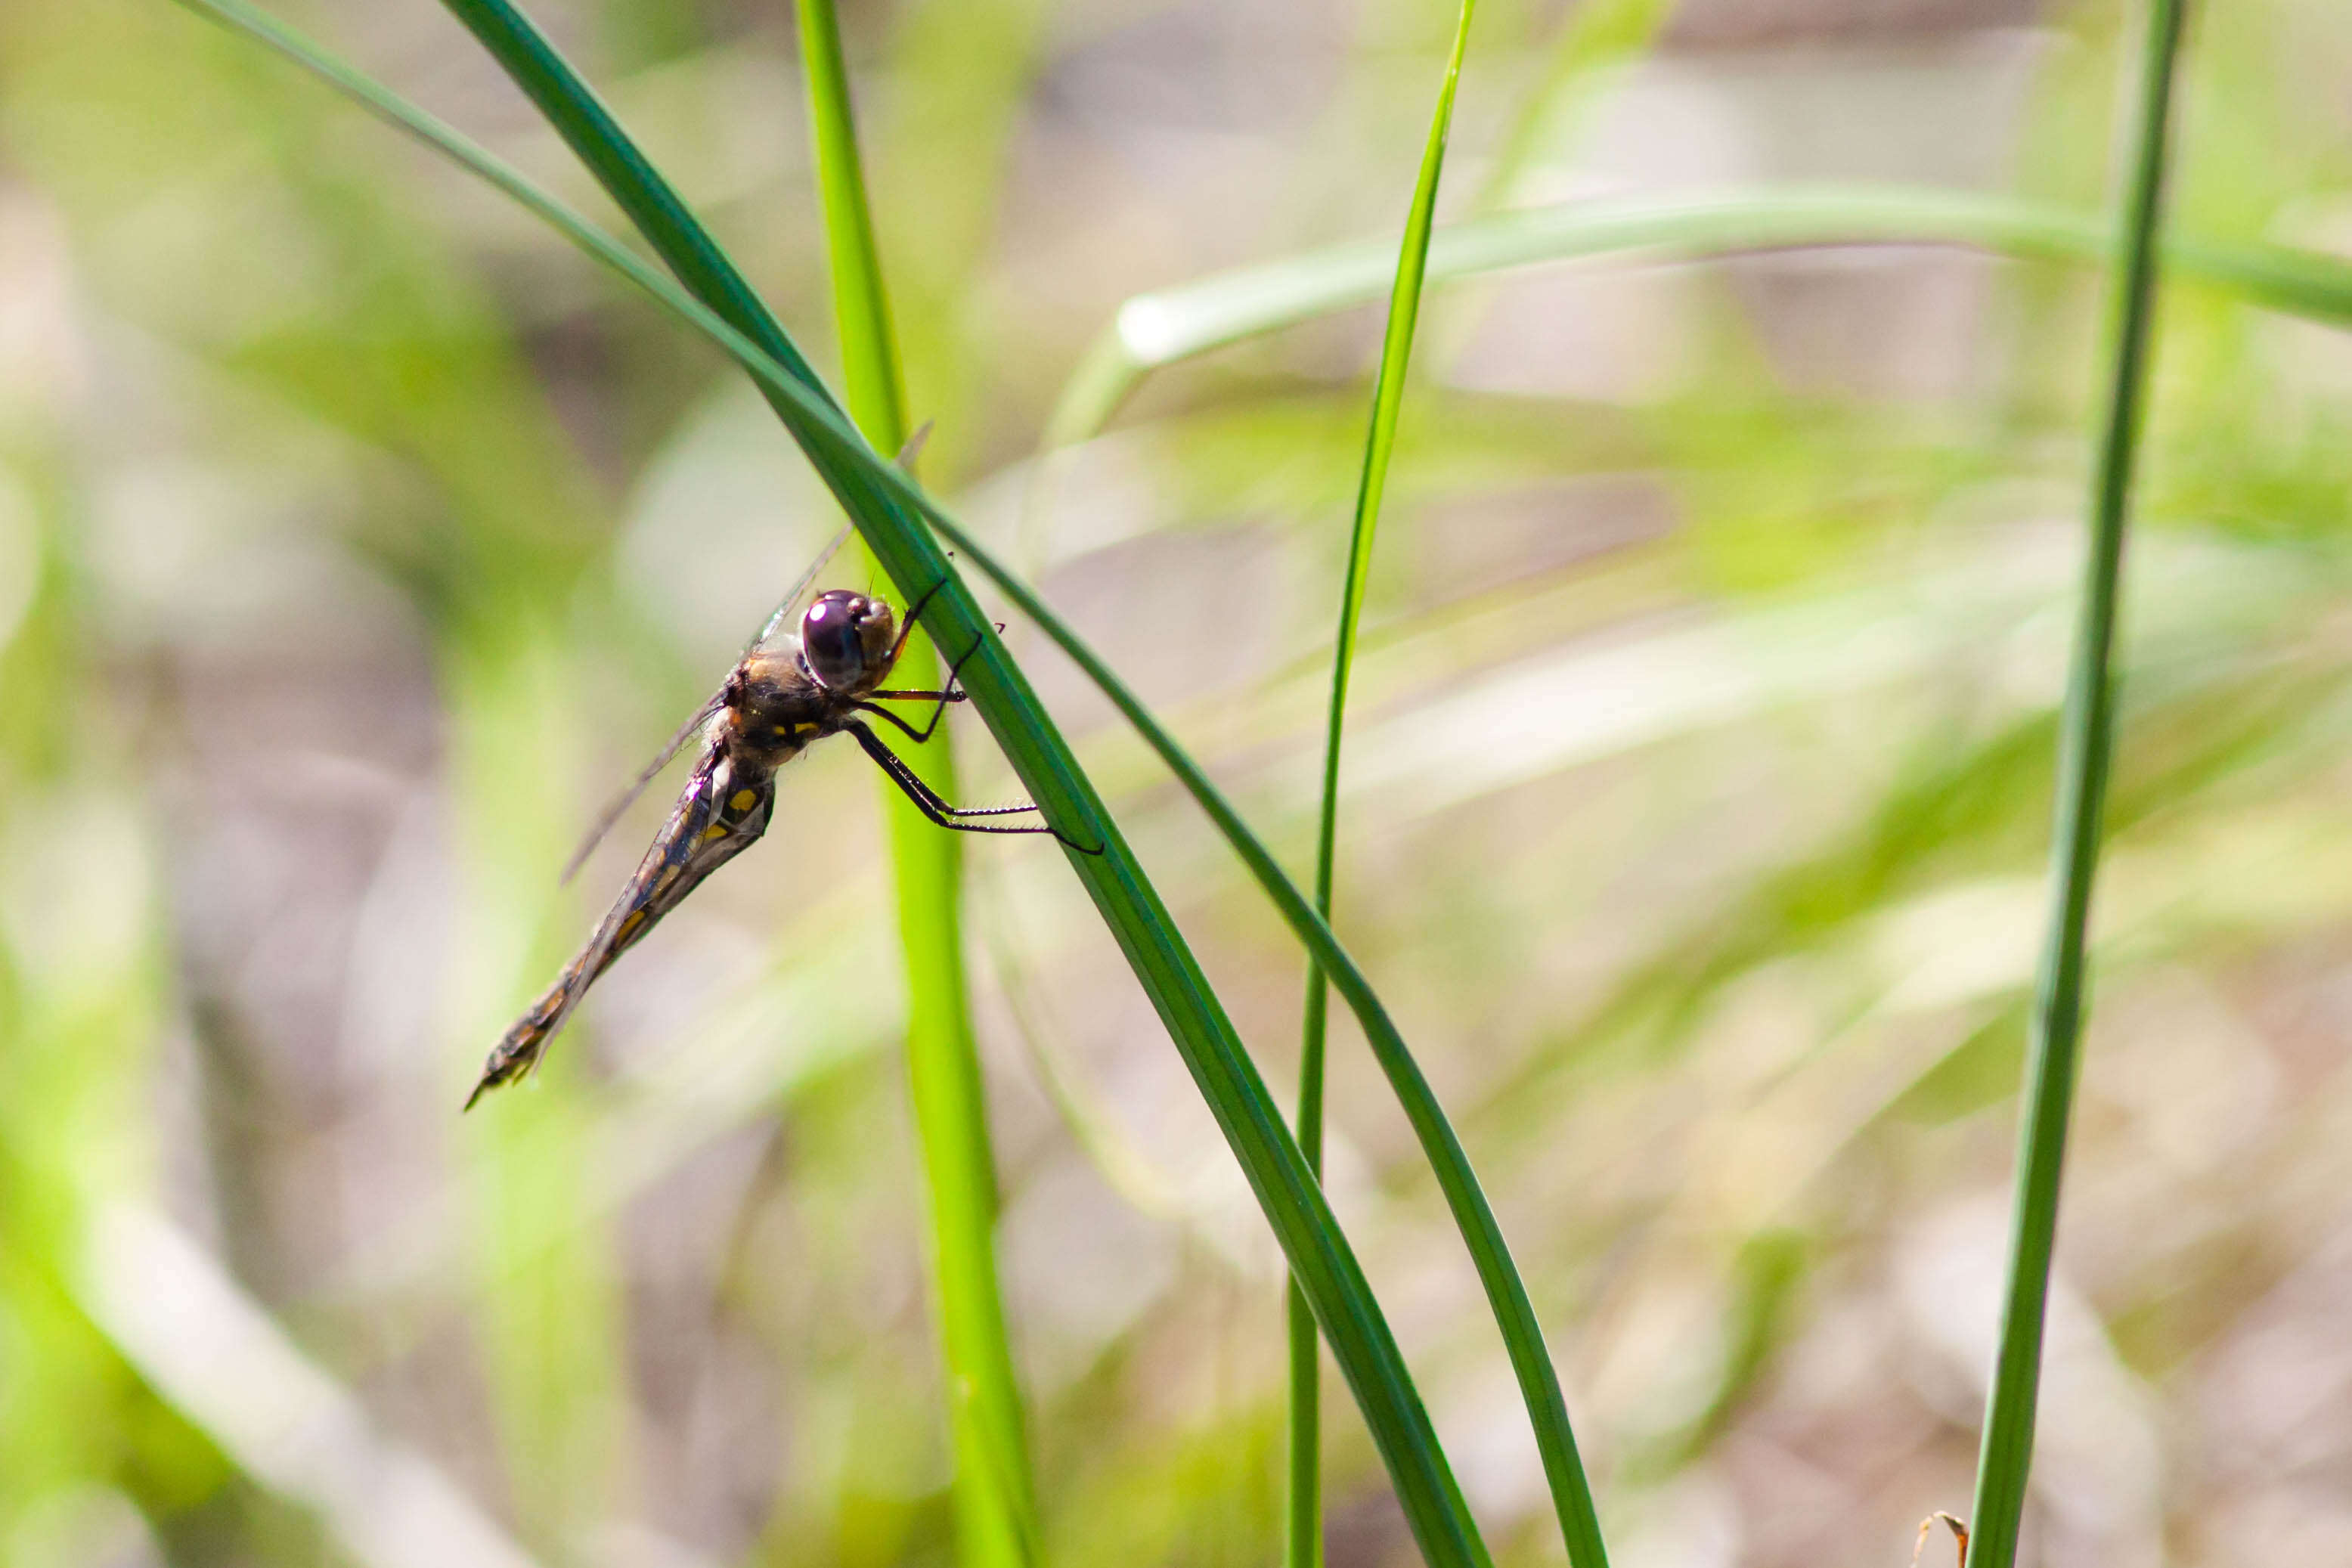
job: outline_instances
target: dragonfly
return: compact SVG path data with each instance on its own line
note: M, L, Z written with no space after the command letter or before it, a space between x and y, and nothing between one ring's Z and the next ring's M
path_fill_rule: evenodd
M620 895L579 953L491 1050L467 1110L490 1090L530 1073L594 981L713 872L750 847L771 826L778 769L810 745L831 735L847 733L932 823L955 832L1051 836L1081 853L1102 853L1043 823L1017 825L991 820L1038 811L1034 804L965 808L946 803L867 722L878 719L919 745L933 734L950 704L966 700L956 677L980 642L957 658L938 690L884 688L922 612L945 580L925 591L899 624L888 602L872 594L834 588L818 594L800 616L797 637L778 638L793 610L847 535L845 527L782 603L720 685L630 785L603 813L563 871L566 882L616 821L678 753L699 738L698 757L667 821ZM935 704L919 729L881 703L920 700Z

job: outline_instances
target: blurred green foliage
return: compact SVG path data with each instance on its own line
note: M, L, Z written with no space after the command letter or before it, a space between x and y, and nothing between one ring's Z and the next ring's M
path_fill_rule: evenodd
M953 1551L880 839L861 762L796 768L768 843L617 970L530 1093L457 1119L469 1073L514 1007L562 960L636 849L617 842L569 890L552 874L588 810L684 712L831 529L736 376L550 239L334 101L175 8L128 0L19 0L0 11L0 1563L945 1562ZM1964 1506L1997 1280L2023 994L2042 903L2052 743L2095 382L2094 275L2049 262L1856 247L1664 264L1602 258L1433 294L1424 364L1401 429L1349 736L1339 922L1454 1109L1535 1291L1595 1469L1612 1545L1626 1561L1886 1564L1921 1516ZM2201 288L2168 292L2126 621L2125 713L2098 923L2097 1011L2063 1235L2037 1503L2028 1516L2044 1563L2340 1558L2351 1532L2344 827L2352 357L2330 331ZM1372 331L1360 313L1237 345L1148 381L1107 436L1031 461L1063 384L1119 302L1220 268L1385 234L1424 126L1449 10L945 3L853 9L843 18L928 474L968 517L1033 545L1046 589L1132 675L1300 868L1309 857L1327 626L1360 447ZM975 852L988 951L975 969L1006 1203L999 1239L1031 1399L1045 1559L1263 1563L1278 1537L1279 1272L1205 1117L1057 857ZM1645 54L1546 110L1577 11L1491 4L1472 38L1453 156L1500 204L1748 181L1900 179L2097 204L2107 186L2122 12L1951 5L1682 7ZM795 328L826 341L823 252L785 6L537 6ZM1335 1038L1330 1188L1390 1308L1489 1538L1507 1560L1558 1561L1548 1503L1504 1361L1410 1134L1349 1030ZM2185 84L2175 216L2187 234L2347 249L2352 26L2326 0L2212 8L2198 20ZM1300 963L1260 898L1090 694L1047 656L1041 680L1277 1082L1286 1077ZM585 180L436 7L320 5L301 19L583 203ZM1328 1420L1332 1563L1411 1552L1353 1415ZM1108 1138L1166 1202L1146 1208L1093 1152ZM125 1214L169 1219L219 1293ZM970 794L1010 787L966 744Z

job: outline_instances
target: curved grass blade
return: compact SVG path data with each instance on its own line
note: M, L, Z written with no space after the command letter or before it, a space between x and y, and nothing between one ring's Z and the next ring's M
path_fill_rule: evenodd
M1460 71L1475 12L1475 0L1463 0L1398 255L1364 451L1335 638L1319 805L1314 895L1315 913L1328 926L1334 896L1339 779L1349 679L1383 489L1400 416ZM1579 1568L1604 1568L1607 1561L1590 1488L1566 1414L1557 1373L1531 1316L1517 1335L1497 1303L1524 1398L1533 1417L1547 1478L1571 1562ZM1319 1464L1319 1348L1310 1310L1294 1284L1286 1300L1290 1431L1285 1560L1290 1568L1319 1568L1323 1559ZM1310 956L1304 1001L1297 1123L1299 1144L1310 1166L1321 1175L1328 987L1322 964ZM1496 1235L1490 1239L1509 1278L1505 1294L1518 1284ZM1412 1059L1398 1038L1394 1051L1407 1066Z
M2132 166L2117 226L2109 337L2110 374L2093 492L2093 518L2083 597L2061 727L2051 917L2032 1015L2005 1298L1976 1482L1969 1568L2012 1568L2030 1474L2043 1331L2067 1131L2084 1010L2086 925L2101 838L2100 822L2114 742L2115 684L2110 668L2135 452L2146 401L2172 79L2183 26L2184 0L2151 0L2140 77Z
M1034 1560L1037 1531L1024 1408L1004 1317L995 1240L998 1212L996 1173L964 963L961 839L933 828L887 780L877 781L889 826L900 936L908 984L908 1072L929 1197L934 1283L946 1377L960 1560L972 1568L1019 1568ZM845 400L855 423L878 451L898 451L908 434L899 357L864 175L837 16L830 0L797 0L796 10L815 165L828 248ZM943 729L930 742L902 753L930 786L947 799L958 799L950 732ZM913 687L930 688L940 666L919 626L899 661Z
M928 613L939 633L974 648L962 678L973 703L1049 822L1101 846L1096 856L1069 851L1071 862L1168 1028L1303 1287L1371 1431L1423 1557L1443 1568L1490 1568L1491 1563L1387 1323L1353 1253L1257 1072L1192 953L1059 732L919 516L939 517L917 486L877 457L791 350L779 356L486 151L240 0L178 0L276 49L373 113L496 185L711 341L756 377L817 469L841 498L895 582L940 584ZM1321 957L1345 996L1370 990L1263 847L1248 837L1246 855L1289 892L1286 907L1320 933ZM660 182L633 149L602 155L608 165ZM742 284L704 237L702 249L726 274L712 285L724 297ZM681 209L665 185L659 195L633 194L630 201L649 210ZM574 122L617 131L590 98ZM535 57L571 81L568 72L533 33ZM1045 610L1033 593L1006 591L1025 607ZM587 96L575 81L562 91Z
M1443 227L1433 235L1427 277L1433 285L1512 268L1638 251L1696 255L1828 245L1917 243L1962 246L2029 258L2095 261L2108 256L2115 238L2094 215L2004 197L1892 185L1790 185L1693 195L1586 200L1508 213ZM1199 354L1379 299L1391 279L1392 255L1384 245L1351 244L1225 273L1127 300L1066 383L1046 430L1049 447L1071 444L1097 434L1146 374ZM2316 253L2271 246L2227 246L2175 238L2162 247L2168 269L2268 308L2335 323L2352 323L2352 263Z

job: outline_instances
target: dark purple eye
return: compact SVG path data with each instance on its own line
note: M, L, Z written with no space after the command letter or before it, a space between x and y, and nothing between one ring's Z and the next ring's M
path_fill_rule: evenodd
M862 626L868 615L868 600L848 590L830 590L819 595L803 616L801 635L803 655L811 671L823 685L838 688L854 685L864 672L867 658Z

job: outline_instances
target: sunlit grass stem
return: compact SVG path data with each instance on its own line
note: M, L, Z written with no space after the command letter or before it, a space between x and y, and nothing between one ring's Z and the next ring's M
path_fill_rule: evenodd
M2101 840L2100 821L2113 748L2115 683L2110 670L2135 452L2146 401L2172 79L2183 26L2184 0L2151 0L2111 301L2109 372L2094 484L2090 551L2061 731L2051 919L2032 1009L2005 1298L1972 1508L1969 1568L2011 1568L2015 1555L2031 1468L2045 1317L2067 1131L2084 1009L2087 921Z
M936 1309L940 1330L960 1547L966 1568L1017 1568L1034 1559L1037 1531L1024 1410L1004 1317L995 1241L999 1209L995 1166L965 966L961 839L928 822L888 780L881 780L908 989L908 1087L926 1175ZM838 21L831 0L799 0L796 5L814 164L824 216L846 404L855 424L879 451L898 451L908 435L898 351L866 183ZM901 752L943 798L959 799L949 731L943 730L928 744ZM901 687L929 688L941 668L928 637L918 629L898 666Z

